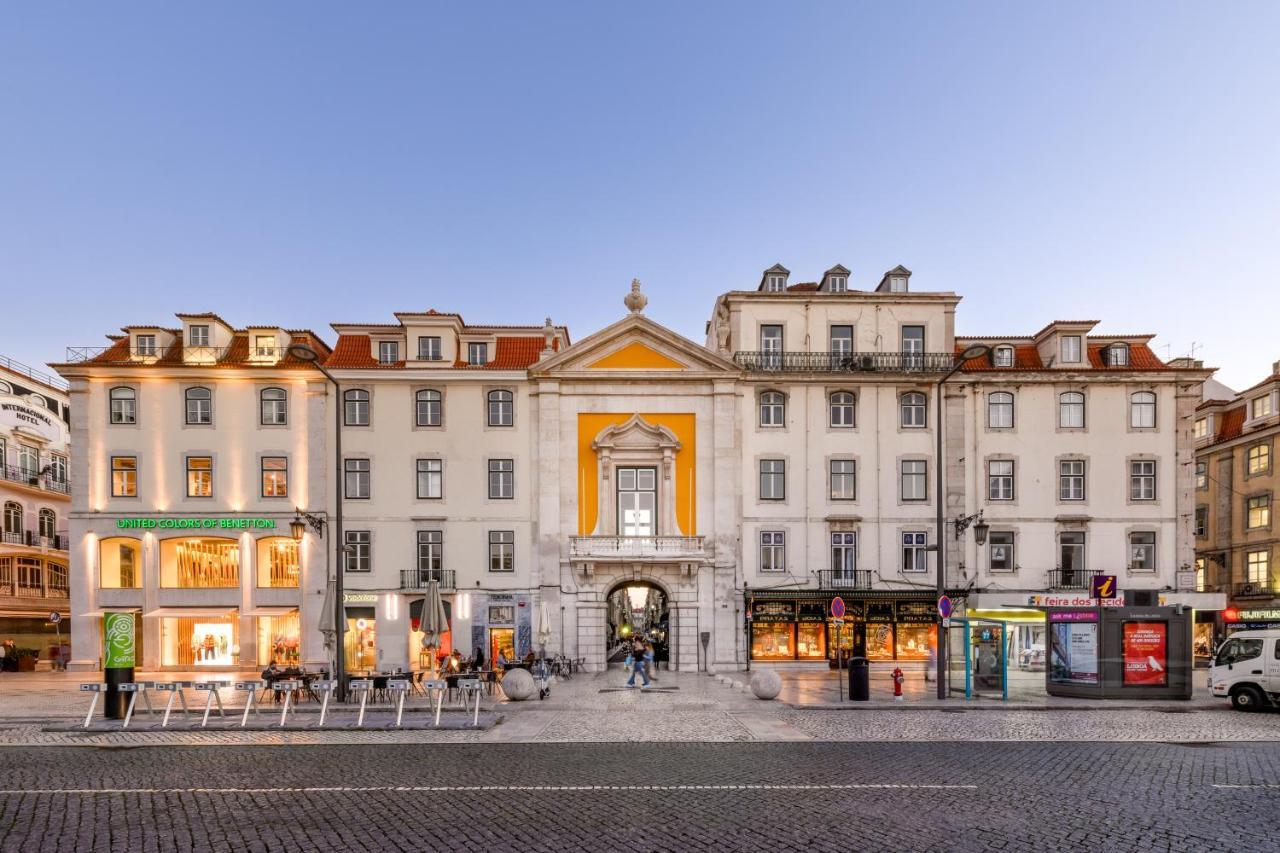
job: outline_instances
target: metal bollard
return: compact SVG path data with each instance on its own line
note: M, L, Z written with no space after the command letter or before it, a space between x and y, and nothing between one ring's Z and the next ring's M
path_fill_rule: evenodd
M250 710L252 710L256 718L259 714L259 710L255 703L255 698L258 690L266 686L266 682L260 681L249 681L245 682L236 682L234 686L235 690L241 692L248 692L246 703L242 717L241 728L246 728Z
M363 724L368 696L373 689L373 681L368 679L351 680L348 684L348 689L352 692L360 692L360 708L356 727L361 728Z
M122 728L128 728L136 705L137 697L141 694L149 715L154 715L154 710L151 704L148 691L153 685L149 682L126 682L118 685L117 689L121 692L126 692L131 694Z
M198 691L205 691L207 695L201 727L205 729L213 705L216 700L220 718L225 716L225 711L219 695L219 689L227 685L227 682L215 681L208 682L196 682L193 687Z
M105 691L107 685L102 683L81 683L79 689L83 692L93 692L93 698L84 722L84 728L89 728L92 718L100 697Z
M333 692L336 687L336 681L330 680L324 680L320 681L315 681L312 686L312 691L323 691L323 696L319 719L318 728L323 728L329 703Z
M442 706L445 693L447 689L447 682L444 680L426 680L421 683L422 688L429 698L434 691L435 699L435 710L434 727L439 727Z
M463 702L464 710L468 709L470 703L468 698L468 694L474 698L475 708L474 707L473 726L478 726L478 716L480 708L481 685L479 680L474 678L464 679L459 678L458 687L463 698Z
M396 705L397 710L396 712L395 727L401 727L402 717L405 698L410 686L410 682L405 679L388 679L387 690L398 692L399 696Z
M282 692L284 693L284 699L279 726L283 728L285 725L288 713L290 709L291 699L294 692L299 689L299 682L295 680L273 682L272 687L277 696Z
M185 698L184 689L192 686L192 682L186 681L163 683L158 681L154 685L154 689L161 692L169 692L169 696L161 723L161 729L167 726L175 697L180 701L184 718L189 717L189 710Z

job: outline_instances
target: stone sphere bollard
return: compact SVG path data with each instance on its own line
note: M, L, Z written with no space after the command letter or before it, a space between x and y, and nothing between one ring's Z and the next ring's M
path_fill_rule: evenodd
M529 671L523 669L515 668L506 671L501 682L502 689L507 698L513 701L525 701L536 693L535 681Z
M781 690L782 682L778 673L771 670L761 670L752 675L750 687L755 696L762 700L771 700L777 697Z

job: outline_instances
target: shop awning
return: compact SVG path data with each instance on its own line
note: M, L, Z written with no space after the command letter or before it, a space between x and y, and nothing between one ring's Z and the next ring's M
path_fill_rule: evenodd
M230 607L205 607L193 606L191 607L167 607L157 608L143 614L146 618L155 617L189 618L196 617L228 617L236 614L236 608Z
M240 611L240 615L244 616L259 617L277 617L297 613L299 609L297 606L262 606L254 608Z
M133 607L126 606L122 607L117 607L87 611L74 614L77 618L92 618L101 617L108 613L137 613L141 612L141 607Z

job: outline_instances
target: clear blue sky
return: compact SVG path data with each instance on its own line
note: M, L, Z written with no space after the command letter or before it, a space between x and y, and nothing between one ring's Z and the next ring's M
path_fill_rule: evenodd
M868 288L898 262L914 270L913 286L961 293L961 333L1030 333L1052 318L1100 318L1100 332L1156 332L1176 356L1200 341L1199 354L1236 388L1261 380L1280 353L1280 59L1280 4L1272 3L716 3L140 3L9 3L0 20L0 351L38 365L131 322L168 322L175 311L216 310L235 324L280 322L329 332L331 320L384 321L393 310L457 310L470 322L539 323L549 313L578 339L619 317L631 277L643 279L653 318L699 340L717 292L755 286L762 269L779 260L805 281L838 261L854 270L852 286Z

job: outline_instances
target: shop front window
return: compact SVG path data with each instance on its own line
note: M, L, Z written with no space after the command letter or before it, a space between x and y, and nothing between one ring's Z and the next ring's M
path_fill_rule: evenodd
M162 649L162 664L167 667L220 667L237 665L239 655L237 628L238 618L233 615L219 616L209 615L188 617L166 618L161 619Z
M105 589L126 588L137 588L141 586L141 553L139 540L130 538L108 538L100 542L99 562L100 570L100 586Z
M920 625L900 624L896 626L897 660L916 661L928 660L930 651L936 641L936 627L931 625Z
M793 660L795 656L795 623L758 623L752 625L752 659L764 661L776 660L780 661Z
M258 665L265 666L274 661L282 665L296 665L300 659L300 623L299 614L297 610L282 615L257 618L257 634Z
M298 588L300 572L299 544L289 537L270 537L259 540L257 546L257 586L265 588Z
M826 655L826 639L825 624L821 622L797 623L796 656L800 659L824 659Z
M240 548L237 540L217 538L164 539L161 544L161 588L234 588L239 586Z
M872 660L894 660L894 625L884 623L868 623L866 627L866 643L867 659Z
M507 661L515 661L514 628L508 627L504 628L496 627L490 629L490 659L496 661L500 653Z
M346 610L347 624L344 642L344 655L346 671L364 673L376 669L376 629L375 608L349 607Z

